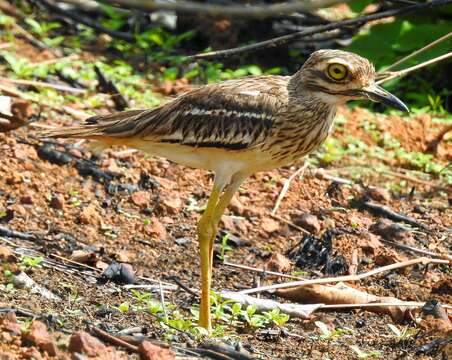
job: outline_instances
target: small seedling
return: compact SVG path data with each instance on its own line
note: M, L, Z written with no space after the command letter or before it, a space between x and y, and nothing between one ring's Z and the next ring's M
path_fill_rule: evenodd
M390 329L397 339L398 342L404 341L411 337L415 334L416 330L415 329L411 329L406 326L402 331L396 326L392 324L388 324L388 328Z
M224 261L225 259L225 253L233 250L232 247L227 244L230 235L231 234L227 233L222 237L221 242L220 254L219 257L221 261Z
M342 329L338 329L330 330L326 324L320 321L316 321L315 324L320 330L322 334L322 335L318 336L319 339L324 340L329 340L340 337L342 335L348 333L350 333L350 330Z
M40 267L42 262L45 259L41 256L34 257L23 255L20 259L21 261L19 265L21 269L22 270L26 270L32 268Z
M382 354L380 351L373 351L365 352L359 349L359 347L354 345L349 347L356 353L358 358L361 359L365 359L371 357L383 355Z

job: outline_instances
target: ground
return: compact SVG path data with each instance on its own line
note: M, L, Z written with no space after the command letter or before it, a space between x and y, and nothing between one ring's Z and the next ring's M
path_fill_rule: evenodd
M30 330L30 319L36 317L46 323L62 353L68 354L67 345L71 333L96 327L115 334L124 329L139 327L134 332L170 345L178 356L183 358L182 347L197 348L206 338L195 329L194 306L198 304L199 270L196 225L212 184L212 175L201 170L190 169L125 148L109 149L93 157L94 151L88 142L60 141L44 145L34 136L39 128L78 122L71 113L43 105L38 124L0 134L0 193L1 229L0 246L14 251L15 257L3 258L0 276L0 312L17 308L23 334ZM451 248L450 167L452 143L446 135L432 155L424 155L429 144L447 123L447 118L426 112L404 116L376 114L359 107L341 109L333 136L320 151L311 157L311 167L293 180L274 217L271 213L286 179L303 164L302 160L292 166L252 176L243 185L223 219L221 229L231 237L218 236L213 287L217 293L224 290L235 291L288 280L226 265L221 260L257 268L273 267L277 271L315 278L348 274L356 264L358 273L424 255L384 243L388 240L446 257ZM406 358L445 359L451 355L451 344L447 342L451 335L451 323L416 309L397 321L388 315L358 309L315 312L306 319L292 318L283 325L269 324L253 328L241 317L233 318L218 305L214 337L228 343L238 343L255 359L352 359L369 357L392 359ZM419 302L436 300L445 305L452 304L450 267L444 264L419 265L379 274L349 285L374 295ZM4 320L0 353L5 359L28 358L31 345L45 358L44 349L18 333L8 339ZM136 293L117 281L99 282L101 272L114 261L131 266L139 284L154 285ZM401 223L406 230L390 231L393 222L359 207L364 198L415 219L422 227ZM58 296L60 300L50 300L26 287L13 284L13 279L23 269L36 283ZM316 236L324 254L323 262L314 250L304 254L300 249L300 242L314 241ZM115 344L112 350L120 358L135 358L129 351ZM29 239L5 233L5 229L36 235ZM89 105L74 101L71 108L86 111ZM337 264L326 275L324 263ZM107 102L98 112L114 111ZM284 255L288 263L275 260L276 254ZM307 235L292 225L304 227L312 234ZM352 181L351 185L338 183L338 178ZM434 340L444 342L438 347L429 346ZM266 293L269 298L284 302L282 298ZM394 324L400 333L394 332L387 324ZM165 309L160 306L163 293Z

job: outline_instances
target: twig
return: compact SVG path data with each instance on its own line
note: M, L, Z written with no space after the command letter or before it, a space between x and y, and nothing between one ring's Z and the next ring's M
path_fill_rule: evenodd
M383 306L387 307L394 306L398 306L419 307L423 307L425 304L425 302L406 301L403 301L399 302L387 302L383 303L375 302L368 303L350 304L326 304L321 306L320 309L330 309L351 308L357 308L376 307Z
M2 226L0 226L0 236L4 236L6 237L22 239L22 240L35 241L41 240L40 236L35 234L22 232L14 230L12 230L6 227Z
M413 247L403 244L394 242L389 240L381 239L379 240L390 245L398 248L416 253L423 255L430 256L437 258L445 259L451 261L452 261L452 256L448 254L435 253L433 252Z
M263 49L278 47L290 43L307 36L354 25L361 25L371 21L377 20L393 16L400 15L433 8L451 3L452 0L433 0L430 2L412 5L397 9L393 9L364 16L324 25L314 26L302 31L290 34L256 43L225 50L215 51L187 56L184 60L209 59L219 57L226 57L239 54L246 52L251 52Z
M285 223L291 227L307 235L310 235L310 232L299 226L290 221L283 218L277 215L270 214L271 217L284 223Z
M264 274L273 275L286 278L302 280L305 279L302 277L291 275L286 274L278 272L270 271L264 269L251 267L249 266L238 264L232 263L225 261L222 264L226 266L247 270Z
M452 57L452 52L450 52L445 54L429 60L417 65L398 71L394 72L389 72L387 77L384 78L377 81L376 80L376 84L380 84L387 81L391 80L395 78L403 76L409 73L432 64L439 62L448 58Z
M130 33L113 30L106 28L100 25L99 22L94 22L90 20L85 16L80 15L76 13L65 10L56 5L51 3L46 0L39 0L43 5L53 12L82 24L100 32L111 36L114 38L116 38L130 42L135 42L135 36Z
M412 182L428 186L432 186L435 185L431 182L420 179L404 174L390 170L384 170L381 172L384 176L385 174L394 177L396 177Z
M305 280L271 285L241 291L238 293L248 294L284 288L316 284L335 283L339 282L358 281L371 276L381 273L404 267L420 264L426 265L431 263L436 264L450 264L450 260L440 259L433 259L423 257L409 260L392 264L382 267L357 275L350 275L335 277Z
M384 72L388 72L389 70L394 68L401 64L402 63L428 50L442 42L452 37L452 32L449 32L449 33L441 37L427 45L417 50L406 56L384 69Z
M389 208L389 207L368 201L356 200L352 200L351 204L361 210L363 209L369 211L375 215L382 216L395 221L402 222L412 225L427 231L431 231L427 226L418 221L414 218L404 215L398 213Z
M122 95L116 86L113 81L107 79L97 65L93 66L98 79L99 84L98 86L101 92L110 94L113 101L115 105L116 110L121 111L128 107L128 104L126 100Z
M109 342L115 345L121 346L133 352L137 353L139 352L138 347L127 342L100 329L96 327L92 327L91 329L96 335Z
M309 162L305 161L302 166L298 169L287 179L286 179L279 195L277 199L274 207L271 213L273 215L275 215L279 207L281 202L289 188L291 181L301 173L300 178L302 178L304 174L305 169L309 166Z
M50 88L61 91L80 94L81 93L86 93L86 90L82 89L75 88L63 85L58 84L54 84L45 82L29 80L16 79L12 79L0 77L0 81L2 81L14 84L33 86L40 87Z
M180 1L176 2L170 1L129 0L128 0L105 0L101 2L107 2L114 6L118 6L128 9L136 9L148 11L162 10L173 11L180 13L194 13L212 16L231 17L248 17L257 18L274 17L286 14L303 11L310 11L329 6L341 2L347 2L350 0L311 0L295 1L283 3L267 5L254 5L250 6L240 5L219 5L207 3L201 3L189 1Z
M176 276L171 276L166 279L169 279L173 281L182 289L193 296L197 298L199 298L199 292L197 292L187 286L181 282L179 278Z

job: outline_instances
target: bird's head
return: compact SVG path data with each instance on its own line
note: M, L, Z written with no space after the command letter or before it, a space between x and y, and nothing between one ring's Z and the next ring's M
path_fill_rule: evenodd
M320 50L311 54L300 70L294 75L295 85L295 91L308 91L314 95L319 100L332 105L336 105L344 103L350 100L363 99L368 99L388 105L400 110L408 112L408 108L403 102L393 95L385 90L375 83L375 71L374 67L367 59L352 53L339 50Z

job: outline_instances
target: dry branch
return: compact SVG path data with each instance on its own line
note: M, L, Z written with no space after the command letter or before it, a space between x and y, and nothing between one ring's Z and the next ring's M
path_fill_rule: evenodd
M357 275L350 275L335 277L324 278L305 280L259 287L241 291L242 294L248 294L279 289L316 284L322 284L342 282L353 281L359 281L365 278L384 272L417 264L421 264L425 265L430 264L444 264L449 265L451 261L444 259L433 259L423 257L409 260L392 264L382 267Z
M128 9L136 9L146 11L154 11L159 10L174 11L180 13L194 13L212 16L231 17L236 17L261 18L272 17L304 11L310 11L330 6L339 3L347 2L350 0L308 0L296 1L266 5L221 5L206 3L200 3L188 1L163 1L141 0L99 0L98 2L106 3Z
M186 60L205 59L210 59L220 57L227 57L247 52L251 52L264 49L276 47L288 44L304 37L350 26L360 26L368 22L390 17L405 14L422 11L452 3L452 0L433 0L430 2L412 5L397 9L393 9L368 15L329 24L310 27L306 30L301 31L279 37L256 43L230 49L197 54L186 57Z

